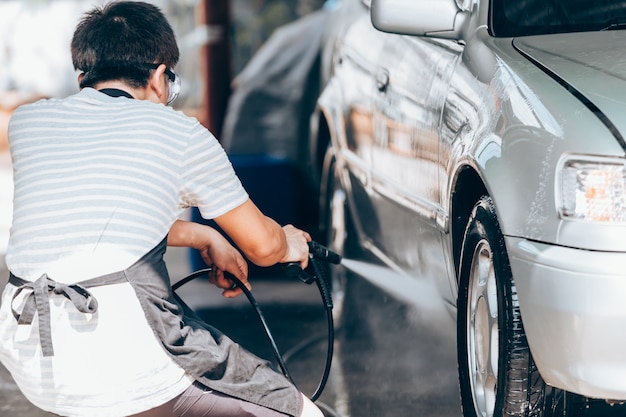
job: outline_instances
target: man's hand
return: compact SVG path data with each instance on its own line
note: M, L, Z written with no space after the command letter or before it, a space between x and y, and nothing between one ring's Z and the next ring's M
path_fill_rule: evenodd
M224 272L228 272L240 280L247 288L251 289L248 279L248 267L247 263L239 251L234 247L217 231L209 226L193 222L179 220L174 223L168 235L168 246L182 246L191 247L199 251L205 263L212 268L209 277L209 282L224 290L222 295L228 298L236 297L243 292L239 287L234 287L234 282L226 277Z
M280 262L282 263L293 262L298 262L303 270L307 267L309 258L308 259L309 251L308 242L312 240L310 234L291 225L287 225L282 227L285 234L287 246L287 252Z
M247 278L248 270L248 266L245 260L238 250L233 247L222 235L216 232L216 236L212 236L210 240L202 247L196 247L199 251L205 263L212 268L209 277L209 282L224 290L222 295L228 298L236 297L243 292L239 287L234 287L235 282L227 278L224 273L225 271L233 275L241 281L248 289L252 289Z

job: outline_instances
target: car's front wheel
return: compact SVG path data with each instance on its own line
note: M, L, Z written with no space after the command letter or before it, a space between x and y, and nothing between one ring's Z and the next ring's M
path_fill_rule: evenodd
M538 371L532 357L525 334L515 287L502 234L497 219L492 199L484 195L474 207L465 231L461 254L458 303L458 359L461 396L464 417L536 417L581 416L583 409L583 398L547 386Z

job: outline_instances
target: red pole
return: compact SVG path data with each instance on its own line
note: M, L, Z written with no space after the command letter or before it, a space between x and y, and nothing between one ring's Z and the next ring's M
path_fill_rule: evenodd
M230 14L230 0L204 0L204 16L208 34L208 40L205 48L205 74L206 126L219 140L230 94L231 69Z

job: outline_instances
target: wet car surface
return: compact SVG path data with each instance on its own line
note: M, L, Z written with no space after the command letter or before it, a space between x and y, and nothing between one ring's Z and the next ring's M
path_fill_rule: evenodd
M626 283L622 266L626 260L625 105L626 54L621 51L626 35L619 23L626 20L626 2L523 2L506 0L344 1L355 10L330 46L328 79L312 119L312 137L316 145L329 143L322 179L322 212L329 245L355 262L346 262L349 273L335 273L335 290L343 299L356 335L367 335L367 355L397 371L390 374L373 367L363 367L363 379L374 382L390 394L384 407L410 408L422 398L433 398L424 380L444 381L434 393L453 408L452 415L479 416L541 416L584 415L600 409L617 410L626 397L626 337L619 331L626 319L626 308L621 299ZM376 298L381 317L364 313L375 308L360 294L364 287L380 293ZM360 397L361 383L343 393ZM411 365L419 358L431 366Z

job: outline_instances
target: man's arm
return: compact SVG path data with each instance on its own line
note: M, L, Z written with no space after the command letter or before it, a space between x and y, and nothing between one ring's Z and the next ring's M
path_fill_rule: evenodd
M308 263L308 241L312 240L308 233L289 225L282 227L272 219L264 215L251 200L247 200L245 203L214 219L217 223L253 263L260 266L270 266L277 263L294 262L299 262L304 269Z

